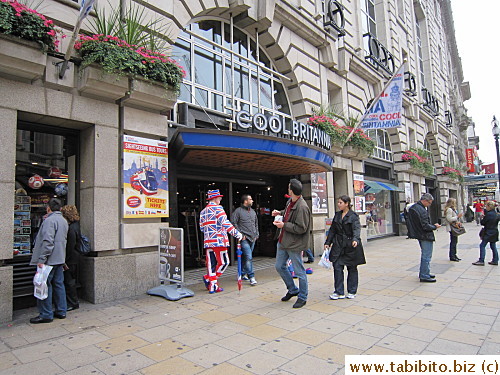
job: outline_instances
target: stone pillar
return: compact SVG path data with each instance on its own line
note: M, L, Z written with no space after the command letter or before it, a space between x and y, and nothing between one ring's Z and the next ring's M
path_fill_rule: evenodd
M0 108L0 127L2 130L2 147L0 147L0 158L2 161L2 168L0 168L0 196L4 198L0 202L0 209L3 214L0 217L0 261L13 258L13 229L15 180L16 141L17 129L17 110ZM13 299L13 268L9 266L0 267L0 322L12 321Z

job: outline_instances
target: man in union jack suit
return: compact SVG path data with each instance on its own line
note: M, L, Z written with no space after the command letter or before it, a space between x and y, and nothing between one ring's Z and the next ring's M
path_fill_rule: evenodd
M208 191L207 195L208 205L200 212L200 228L204 235L204 247L206 250L206 262L208 273L203 278L204 283L210 293L216 293L224 291L217 283L218 278L223 274L229 264L228 250L229 244L227 233L229 233L240 241L243 239L243 235L231 224L223 208L220 204L222 197L218 189Z

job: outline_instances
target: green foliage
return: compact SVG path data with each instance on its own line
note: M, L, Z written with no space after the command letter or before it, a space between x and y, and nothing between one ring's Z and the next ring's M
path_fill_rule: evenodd
M55 29L52 20L48 20L46 17L32 9L14 0L0 0L0 33L14 36L25 40L37 42L43 51L48 52L52 52L56 51L60 41L57 38L58 30Z
M431 161L431 153L426 150L418 148L412 148L408 151L404 151L402 157L402 161L409 161L412 167L421 171L426 175L434 175L435 173L434 168Z

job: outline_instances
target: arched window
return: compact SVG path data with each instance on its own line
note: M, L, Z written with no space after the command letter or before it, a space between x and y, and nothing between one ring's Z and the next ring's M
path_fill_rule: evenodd
M389 136L386 130L382 129L372 129L366 131L366 134L375 141L375 147L372 157L388 161L392 161L393 157L390 143Z
M267 56L261 48L257 49L254 39L239 29L235 27L231 36L230 24L224 21L216 20L204 20L189 25L181 32L172 49L172 57L176 59L185 67L186 75L182 85L179 100L229 114L232 114L232 109L248 111L252 114L261 113L291 118L290 106L279 74Z

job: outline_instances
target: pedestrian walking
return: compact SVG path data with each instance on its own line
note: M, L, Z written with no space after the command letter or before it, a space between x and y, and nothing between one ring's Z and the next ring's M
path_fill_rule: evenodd
M421 250L421 257L419 275L420 282L427 282L431 283L436 282L435 275L430 274L430 262L432 258L433 248L433 242L435 241L435 237L433 231L441 227L438 223L432 225L430 221L430 216L427 208L432 205L434 199L432 195L428 193L424 193L418 202L411 206L408 211L408 234L409 238L418 239Z
M40 228L36 238L30 265L35 265L41 268L48 265L53 267L49 274L46 282L48 289L48 297L43 300L37 299L37 304L39 315L30 319L30 323L34 324L45 323L49 323L53 321L54 316L59 319L65 319L67 306L63 272L63 265L65 262L65 258L68 224L62 215L60 211L62 204L60 200L56 198L50 199L46 208L47 215ZM52 309L52 303L55 307L55 313Z
M79 302L77 290L78 269L79 257L78 249L80 245L81 238L80 223L80 217L76 206L72 205L66 205L61 208L61 212L64 218L68 221L69 225L67 237L66 252L64 271L64 282L66 294L67 307L67 311L71 311L79 308Z
M446 228L450 234L450 238L449 257L450 261L454 261L459 262L461 259L457 256L457 252L458 236L454 235L453 231L451 230L451 226L459 224L459 219L464 215L457 212L457 206L455 198L449 198L446 203L444 209L444 216L446 220Z
M309 247L311 218L311 212L307 204L302 196L302 183L296 179L291 179L288 186L288 193L290 197L284 210L273 210L272 215L276 218L278 215L283 217L282 221L275 220L273 224L279 229L278 234L277 252L275 268L280 275L287 288L287 293L281 300L285 302L296 296L299 297L292 308L301 308L306 304L308 293L308 284L307 277L302 258L302 251ZM287 261L290 257L295 274L299 281L299 286L297 287L294 282L292 276L287 267Z
M210 294L224 291L218 284L218 279L223 273L229 265L228 249L229 243L227 233L229 233L240 241L245 238L233 225L228 219L223 207L220 205L223 195L220 194L219 189L208 190L207 196L208 204L200 213L200 228L204 235L204 246L206 253L206 258L207 274L202 277L204 282Z
M330 248L329 260L332 262L334 275L334 292L330 295L330 299L334 300L347 298L352 299L356 297L359 280L357 266L366 263L364 252L360 237L361 227L359 217L351 208L351 197L344 195L338 198L337 205L339 211L337 211L330 227L325 244L325 249ZM344 265L347 269L347 297L344 291Z
M480 223L483 227L480 232L481 242L479 246L480 250L479 260L471 264L478 266L484 266L485 257L486 249L486 244L489 243L492 251L492 261L488 262L488 264L493 265L498 265L499 258L496 243L498 240L499 234L498 225L500 218L499 214L495 211L495 203L492 201L488 201L485 206L486 212Z
M241 241L242 259L242 280L250 281L250 285L255 286L257 283L253 269L252 255L256 242L259 237L258 220L256 212L252 208L253 200L250 194L244 194L241 198L241 206L234 211L231 217L231 221L236 229L240 231L245 237L245 239Z
M484 204L479 200L475 202L473 206L475 210L475 214L474 215L477 226L481 225L480 224L480 222L484 214Z

